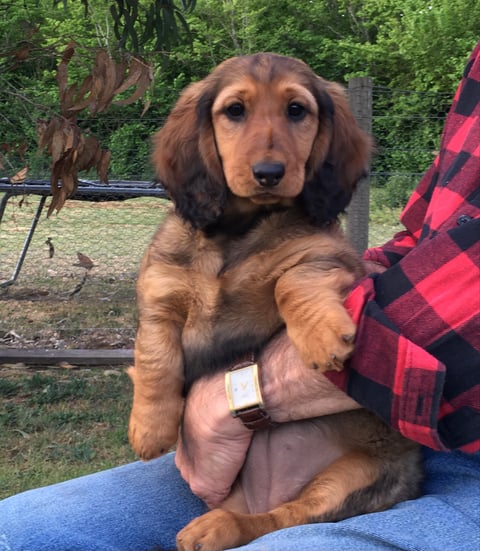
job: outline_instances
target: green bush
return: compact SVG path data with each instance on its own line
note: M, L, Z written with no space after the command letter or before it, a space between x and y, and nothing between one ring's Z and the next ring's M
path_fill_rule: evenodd
M112 154L110 166L110 176L113 178L130 179L151 179L153 172L150 162L150 139L152 134L152 130L141 122L136 122L132 123L127 123L115 130L111 135L109 141L109 147Z
M383 207L394 208L403 208L408 200L413 190L416 186L420 177L416 178L414 174L399 174L391 176L384 182L372 176L371 186L376 192L371 194L371 207L380 211Z

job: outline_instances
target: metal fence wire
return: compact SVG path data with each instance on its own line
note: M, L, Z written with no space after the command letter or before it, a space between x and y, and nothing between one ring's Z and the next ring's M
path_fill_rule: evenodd
M136 325L135 284L141 258L153 234L170 205L168 201L157 196L141 196L112 200L111 191L107 189L104 196L97 196L95 201L72 199L57 213L47 218L45 208L41 214L22 266L14 283L9 283L18 266L18 260L42 197L30 194L15 195L6 202L0 228L0 348L95 349L132 348ZM438 145L443 122L451 96L443 94L432 94L431 101L438 104L437 115L428 117L421 113L413 113L408 104L416 92L386 90L373 87L372 92L373 112L370 128L378 146L372 169L371 185L391 198L397 192L399 205L403 202L433 158ZM402 128L421 127L424 138L417 149L403 141ZM389 116L393 102L405 105L404 115ZM386 142L392 143L392 131L398 135L395 148L383 146Z
M132 346L135 326L135 282L141 257L168 206L168 201L153 197L140 197L121 201L92 202L69 200L61 211L48 218L41 216L16 281L0 289L0 345L28 348L123 348ZM0 283L9 282L16 269L20 253L41 199L38 195L15 196L8 201L0 228L1 254Z

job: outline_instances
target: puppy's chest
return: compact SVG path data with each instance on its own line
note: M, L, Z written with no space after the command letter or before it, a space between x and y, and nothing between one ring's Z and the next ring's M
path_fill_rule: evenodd
M187 326L194 326L198 324L204 324L217 326L228 322L233 318L238 321L255 318L262 314L268 316L271 310L276 310L274 299L274 291L275 283L278 278L280 266L275 267L274 252L256 249L246 249L239 253L235 247L223 247L213 246L208 252L204 251L195 256L190 273L193 292L192 300L190 305Z
M274 297L274 286L279 277L292 266L299 263L307 250L315 254L316 244L322 240L317 236L312 240L315 231L303 221L291 220L287 216L295 217L289 213L281 213L270 217L253 230L240 238L233 239L226 237L207 238L199 239L195 245L192 257L191 273L197 301L201 303L206 310L214 309L217 316L234 308L236 312L242 311L246 314L252 310L255 316L261 310L265 299L270 304ZM206 288L215 292L205 294ZM252 299L256 306L252 308Z
M185 373L187 384L199 376L222 368L248 353L257 350L277 331L284 325L275 302L274 290L278 278L285 269L285 256L280 254L282 246L269 250L263 250L258 247L241 251L219 247L208 252L208 263L206 251L195 260L190 273L193 293L182 335L182 345L185 361Z

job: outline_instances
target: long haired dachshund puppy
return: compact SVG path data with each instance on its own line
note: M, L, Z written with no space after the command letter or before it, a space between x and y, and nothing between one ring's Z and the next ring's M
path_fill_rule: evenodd
M355 123L342 88L315 75L309 67L299 60L266 53L226 60L201 82L194 83L184 91L161 131L154 138L153 159L159 180L166 186L175 207L158 230L143 259L138 282L139 323L135 347L135 366L129 370L135 388L129 428L130 443L141 458L148 460L167 452L177 441L185 394L196 379L223 369L258 351L285 326L307 369L340 370L353 350L355 327L342 303L353 282L363 275L362 264L342 234L337 220L348 204L357 181L366 173L372 142ZM314 420L324 436L317 453L321 457L330 443L337 453L292 499L260 512L232 505L236 501L229 496L223 508L213 510L192 522L178 534L177 545L181 551L211 551L240 545L270 531L303 523L329 521L383 509L417 495L420 472L417 446L394 432L364 409ZM273 436L284 427L269 429Z

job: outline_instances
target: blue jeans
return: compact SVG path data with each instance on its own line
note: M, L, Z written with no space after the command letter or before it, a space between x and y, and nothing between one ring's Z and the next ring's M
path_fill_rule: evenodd
M193 496L173 465L173 453L149 463L135 463L51 486L23 493L0 502L0 551L12 550L31 551L73 551L138 551L175 549L175 534L192 519L207 510L202 502ZM356 517L341 522L298 526L269 534L243 547L244 551L396 550L447 551L480 551L480 454L441 453L424 450L426 473L423 497L399 505L388 511Z

